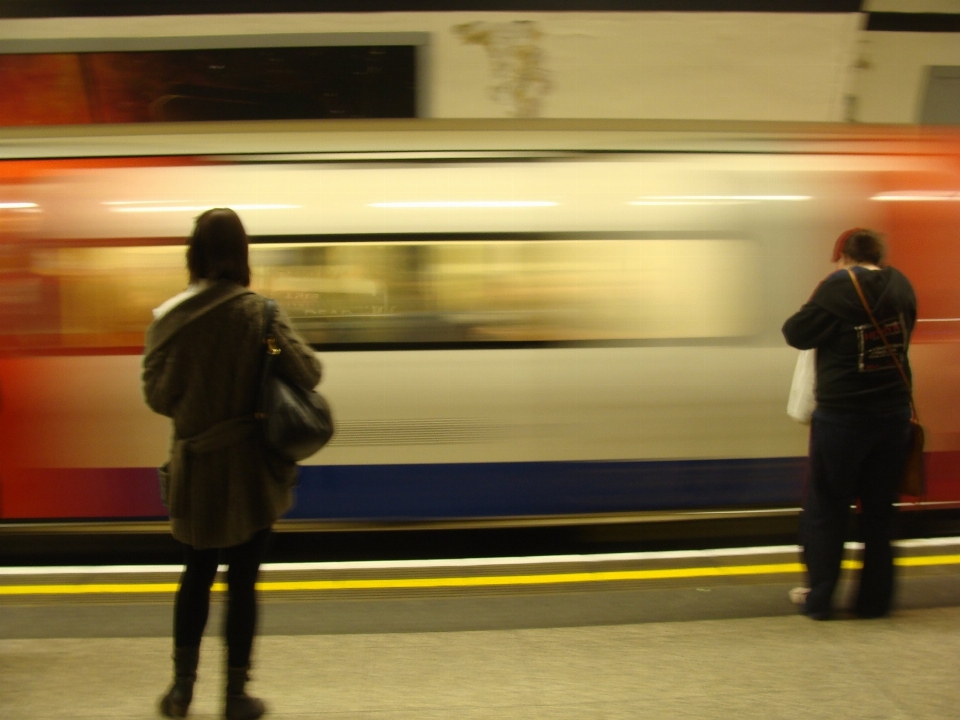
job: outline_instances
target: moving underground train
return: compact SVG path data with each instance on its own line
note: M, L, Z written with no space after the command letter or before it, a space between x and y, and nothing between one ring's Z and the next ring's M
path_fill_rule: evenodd
M784 413L797 352L784 344L779 328L831 269L830 249L842 230L863 225L885 233L892 263L914 281L921 315L911 346L919 413L927 430L928 508L960 502L960 137L947 131L833 126L704 124L602 121L406 121L247 122L0 131L0 501L0 521L163 519L155 471L166 455L171 426L146 408L139 388L143 336L153 309L186 286L185 241L196 215L212 206L237 210L250 232L254 290L277 299L324 363L322 390L335 411L339 431L329 446L303 464L292 519L323 523L490 522L796 507L803 488L808 430Z

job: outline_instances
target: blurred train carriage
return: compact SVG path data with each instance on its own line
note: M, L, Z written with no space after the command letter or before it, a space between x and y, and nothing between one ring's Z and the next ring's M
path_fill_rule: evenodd
M140 352L151 309L185 286L184 241L193 217L210 206L234 207L252 234L253 289L277 298L324 360L323 389L337 410L339 434L328 448L304 465L294 518L321 521L513 521L655 511L792 507L799 503L807 433L783 412L796 353L783 344L779 327L825 273L833 239L848 226L873 226L888 235L892 262L915 282L921 315L912 350L921 416L928 428L929 504L960 501L960 136L902 130L812 126L751 126L625 122L388 122L244 123L152 129L7 130L0 138L0 281L0 517L3 521L163 517L152 469L164 458L170 428L143 405L139 387Z

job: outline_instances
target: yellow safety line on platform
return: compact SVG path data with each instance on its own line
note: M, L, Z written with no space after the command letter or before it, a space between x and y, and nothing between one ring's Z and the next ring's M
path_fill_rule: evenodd
M265 592L357 590L486 587L549 585L601 582L707 578L785 574L796 574L805 571L802 563L780 563L729 566L677 568L520 575L322 580L276 581L264 581L257 584L258 589ZM112 584L0 585L0 595L56 595L174 593L177 589L177 583L116 583ZM910 567L956 565L960 564L960 555L898 557L895 561L898 566ZM855 560L845 560L842 564L843 569L860 569L863 563ZM226 584L218 582L211 587L216 593L227 590Z
M894 564L905 567L913 567L932 566L960 564L960 555L952 555L923 556L923 555L903 557L895 559Z
M380 589L505 586L538 585L689 578L774 574L802 572L803 566L798 563L684 568L648 570L607 571L529 575L483 576L346 580L292 581L263 582L257 586L267 591L334 590L345 589Z

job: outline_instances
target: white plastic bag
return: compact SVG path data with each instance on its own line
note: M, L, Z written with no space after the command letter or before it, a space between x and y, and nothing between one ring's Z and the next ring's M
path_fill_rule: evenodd
M803 424L810 424L812 415L816 407L816 349L810 349L801 351L796 364L787 406L787 414L795 420Z

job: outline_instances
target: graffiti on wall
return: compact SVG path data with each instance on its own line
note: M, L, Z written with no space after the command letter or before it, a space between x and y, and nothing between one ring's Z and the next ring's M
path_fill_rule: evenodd
M541 101L551 89L549 75L543 66L544 54L538 43L543 34L535 23L530 21L517 21L505 23L495 23L479 21L455 26L454 31L467 45L479 45L485 49L490 63L492 82L489 91L495 102L506 106L513 117L537 117L540 113Z

